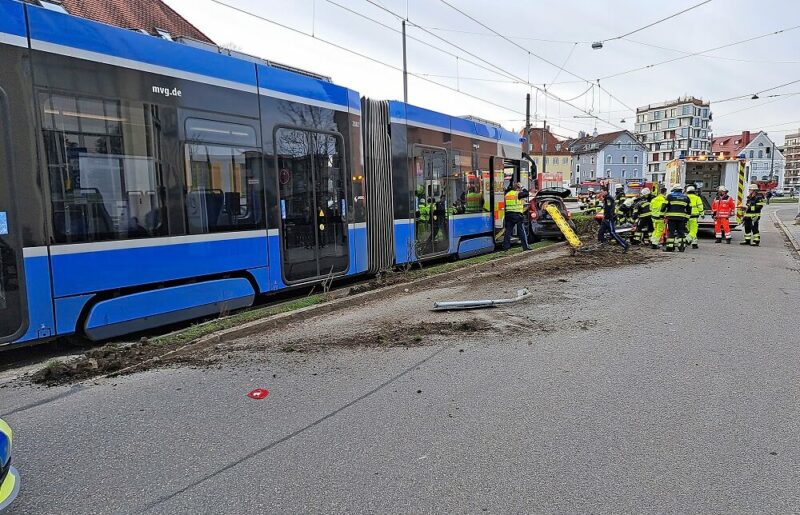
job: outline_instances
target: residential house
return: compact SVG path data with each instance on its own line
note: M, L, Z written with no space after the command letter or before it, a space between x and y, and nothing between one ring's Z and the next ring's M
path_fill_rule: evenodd
M573 156L571 175L573 184L604 179L613 179L617 182L623 182L627 179L643 179L647 163L647 150L644 144L640 141L628 130L614 132L589 136L582 134L577 139L569 141L569 149Z
M529 155L535 164L537 172L537 189L554 186L563 187L568 187L570 183L572 156L565 141L560 140L547 129L539 128L532 128L528 138L530 145ZM524 136L524 130L520 133Z
M717 158L734 159L743 156L745 163L746 176L751 183L759 181L770 182L776 181L778 190L783 188L786 163L784 156L766 132L761 131L757 133L749 131L744 131L739 135L735 135L715 137L712 144L712 151Z

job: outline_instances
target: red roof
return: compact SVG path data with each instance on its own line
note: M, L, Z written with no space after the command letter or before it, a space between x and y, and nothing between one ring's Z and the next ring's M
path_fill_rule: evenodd
M566 141L558 140L553 133L540 128L532 128L530 137L531 141L531 154L537 155L542 153L542 137L544 133L547 144L547 155L570 155ZM521 133L524 137L524 128Z
M715 137L712 141L712 152L716 154L723 153L724 158L736 158L741 152L755 137L750 131L743 131L741 134Z
M134 29L142 29L154 35L157 28L167 32L173 37L184 36L206 42L213 43L209 38L176 12L160 0L62 0L62 5L70 14L123 28Z

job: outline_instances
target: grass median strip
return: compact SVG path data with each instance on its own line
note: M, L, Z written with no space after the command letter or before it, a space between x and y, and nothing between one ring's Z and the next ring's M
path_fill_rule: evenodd
M90 350L79 356L65 360L53 359L28 377L32 382L49 385L69 384L103 376L124 374L161 366L169 360L173 361L177 353L186 354L195 342L216 333L284 314L323 304L335 298L341 298L358 292L360 287L355 286L334 292L313 294L283 303L253 308L192 325L167 334L125 343L112 342ZM454 262L447 262L404 271L394 271L383 275L380 281L371 283L366 291L412 282L522 253L520 247L478 256ZM555 243L547 241L534 244L531 248L538 249L550 246Z

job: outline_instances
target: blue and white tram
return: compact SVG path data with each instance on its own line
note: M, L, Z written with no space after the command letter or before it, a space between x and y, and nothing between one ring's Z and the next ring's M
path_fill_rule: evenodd
M372 273L401 264L448 255L465 256L493 250L502 221L502 191L511 181L529 181L517 135L486 123L444 115L401 103L369 100L326 79L259 60L125 30L11 0L0 0L0 213L0 346L78 334L97 340L251 305L257 296L338 277Z

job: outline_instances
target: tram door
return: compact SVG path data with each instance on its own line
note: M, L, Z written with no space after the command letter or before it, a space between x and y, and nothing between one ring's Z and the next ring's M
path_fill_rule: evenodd
M492 173L492 191L494 203L493 208L495 234L495 238L498 242L502 240L504 236L505 198L505 192L512 186L518 182L522 183L523 187L528 188L529 177L527 171L522 174L519 161L504 159L500 157L492 157L491 161Z
M12 219L16 214L13 206L12 181L9 105L4 92L0 88L0 344L13 340L23 328L24 304L22 268L22 254L19 236L16 232Z
M349 175L346 169L341 135L282 128L275 132L275 141L279 179L283 277L288 284L317 278L340 275L349 268L349 252L347 216L347 188Z
M421 258L448 252L449 247L449 211L446 180L447 174L447 151L440 149L415 146L413 156L413 162L415 177L415 231L416 255Z

